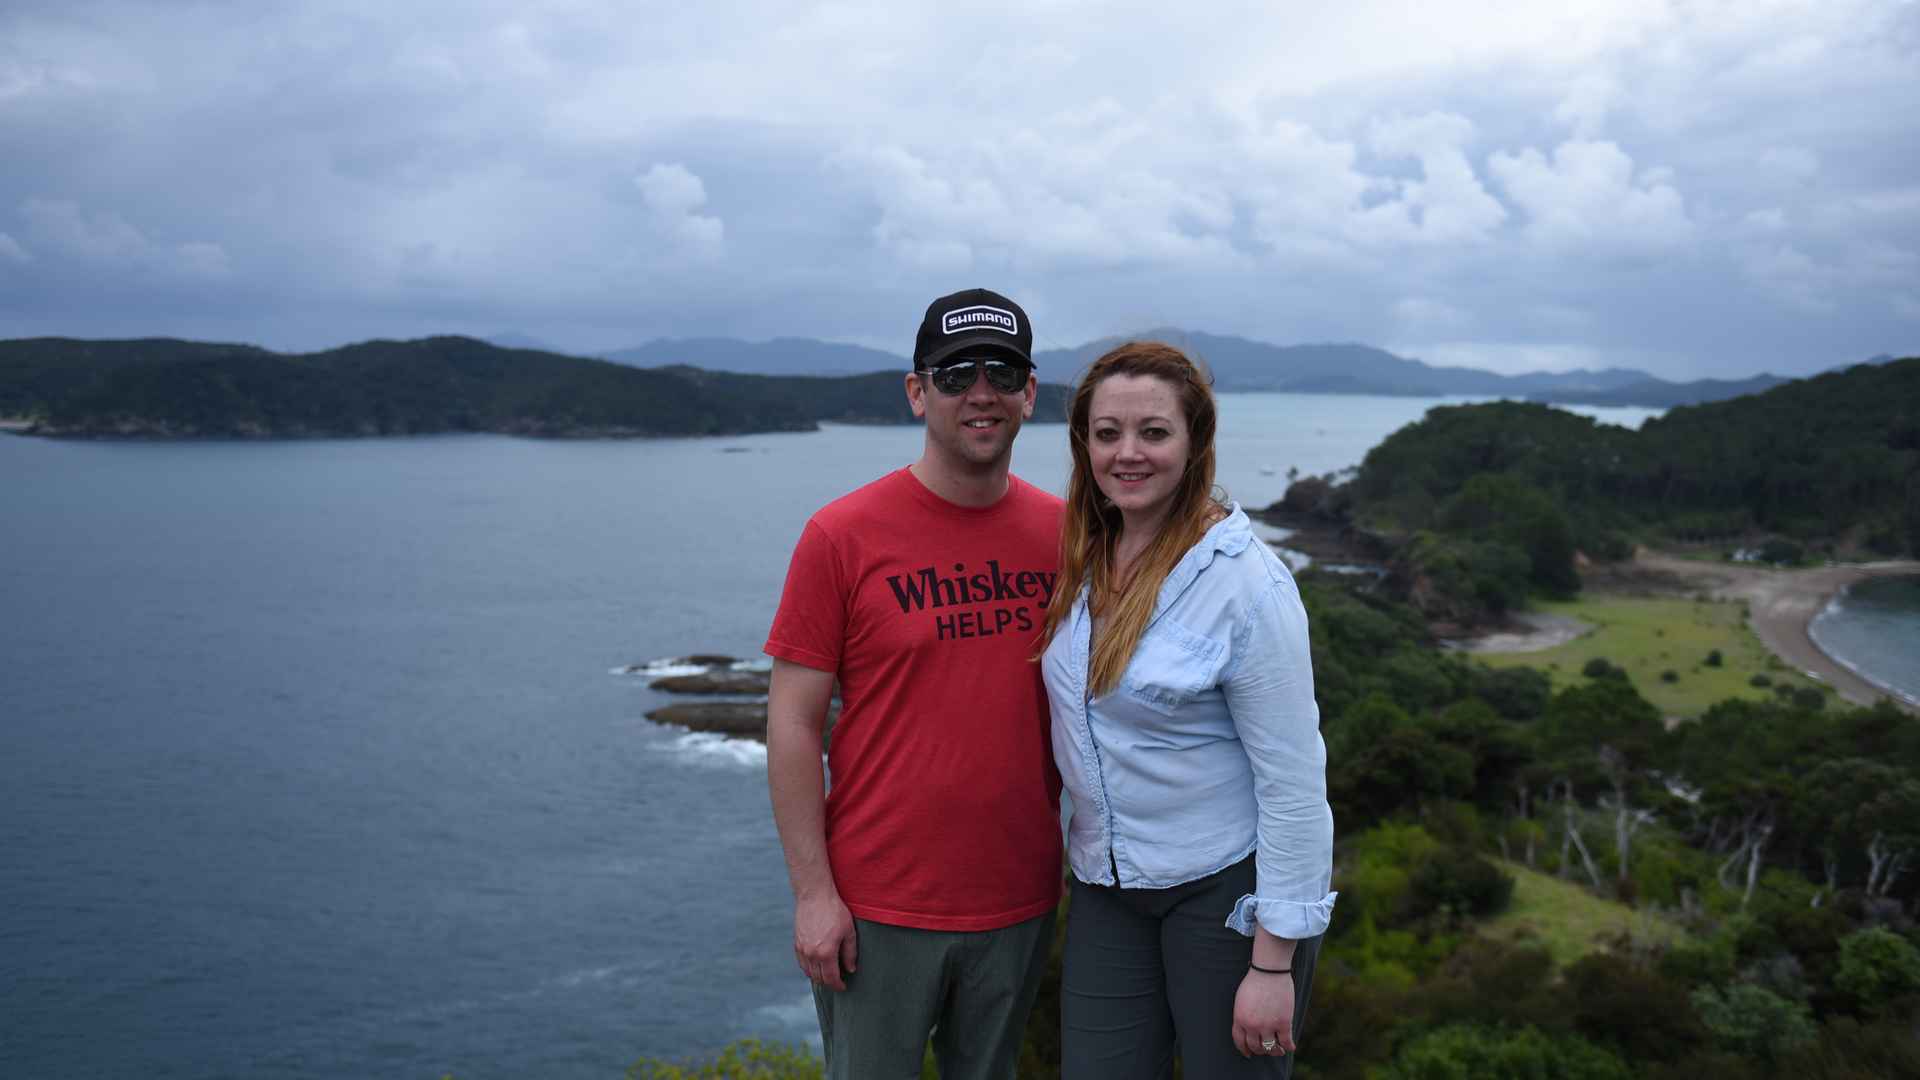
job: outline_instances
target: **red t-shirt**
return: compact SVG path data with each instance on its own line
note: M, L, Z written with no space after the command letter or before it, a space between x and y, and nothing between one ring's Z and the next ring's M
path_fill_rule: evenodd
M1001 928L1046 913L1057 905L1061 880L1060 779L1051 756L1047 699L1038 663L1032 661L1056 576L1063 501L1012 476L1007 493L990 508L962 508L936 496L904 467L831 503L812 517L798 542L765 651L775 657L838 675L843 709L830 738L826 838L836 886L852 914L871 921L933 930L972 931Z

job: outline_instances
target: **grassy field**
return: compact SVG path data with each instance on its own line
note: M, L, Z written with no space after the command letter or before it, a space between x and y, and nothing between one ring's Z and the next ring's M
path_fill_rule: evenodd
M1638 691L1667 715L1692 716L1729 697L1771 698L1773 688L1751 686L1753 675L1764 675L1775 685L1822 688L1819 684L1786 667L1773 657L1745 624L1743 607L1737 603L1679 598L1655 598L1596 593L1572 601L1539 603L1539 610L1580 619L1597 627L1592 633L1556 648L1527 653L1475 654L1493 667L1531 666L1546 671L1557 688L1583 679L1582 668L1596 656L1625 669ZM1706 658L1717 649L1723 658L1720 667L1709 666ZM1673 682L1662 678L1670 670Z
M1511 908L1482 927L1482 932L1491 938L1536 940L1545 946L1558 965L1565 966L1594 950L1596 941L1627 931L1639 939L1668 943L1683 937L1686 931L1659 917L1632 909L1625 904L1596 897L1577 884L1527 869L1524 865L1496 860L1502 869L1516 879Z

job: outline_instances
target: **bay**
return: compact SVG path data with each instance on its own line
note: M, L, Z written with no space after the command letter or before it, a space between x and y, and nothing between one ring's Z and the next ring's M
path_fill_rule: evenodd
M642 717L665 699L614 668L698 650L758 657L794 539L817 506L917 456L922 433L913 427L831 427L817 433L634 442L550 442L487 436L259 443L124 443L0 439L0 481L7 499L0 633L0 1075L72 1077L615 1077L636 1057L702 1054L745 1034L797 1041L812 1036L811 1000L789 949L791 907L757 747L656 727ZM1220 485L1254 507L1279 498L1289 476L1350 468L1383 436L1440 402L1424 399L1248 394L1221 398ZM1015 471L1059 492L1068 464L1063 426L1031 425L1017 443ZM1652 410L1581 410L1636 425Z
M1920 575L1868 579L1852 586L1834 599L1813 621L1808 631L1820 648L1866 678L1911 703L1920 704Z

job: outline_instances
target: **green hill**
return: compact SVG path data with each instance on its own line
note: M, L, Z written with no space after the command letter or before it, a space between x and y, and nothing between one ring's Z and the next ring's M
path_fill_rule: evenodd
M371 341L317 353L283 354L249 346L156 339L125 341L35 339L0 342L0 415L27 419L29 433L60 436L203 437L324 437L486 432L555 437L687 436L813 430L819 422L912 423L898 371L838 377L732 375L685 368L652 370L534 350L502 348L465 337L437 337L412 341ZM1044 386L1036 419L1063 418L1065 390Z
M1350 481L1310 478L1295 484L1275 513L1354 529L1393 550L1392 581L1434 622L1463 627L1497 619L1532 594L1567 599L1580 588L1579 561L1625 559L1638 541L1759 550L1770 560L1794 562L1805 557L1895 557L1920 550L1920 357L1831 372L1730 400L1676 408L1634 431L1539 404L1508 401L1436 408L1372 448Z

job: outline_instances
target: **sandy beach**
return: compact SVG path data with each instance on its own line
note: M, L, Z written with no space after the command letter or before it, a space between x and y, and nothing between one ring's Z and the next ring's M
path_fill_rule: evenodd
M1875 576L1920 574L1920 562L1900 560L1830 566L1798 570L1782 570L1754 565L1699 561L1641 549L1633 563L1637 571L1671 578L1691 591L1706 593L1716 599L1747 602L1749 624L1765 646L1789 665L1833 687L1846 701L1869 705L1885 696L1911 711L1920 711L1850 670L1820 649L1809 634L1809 625L1836 594L1849 585Z

